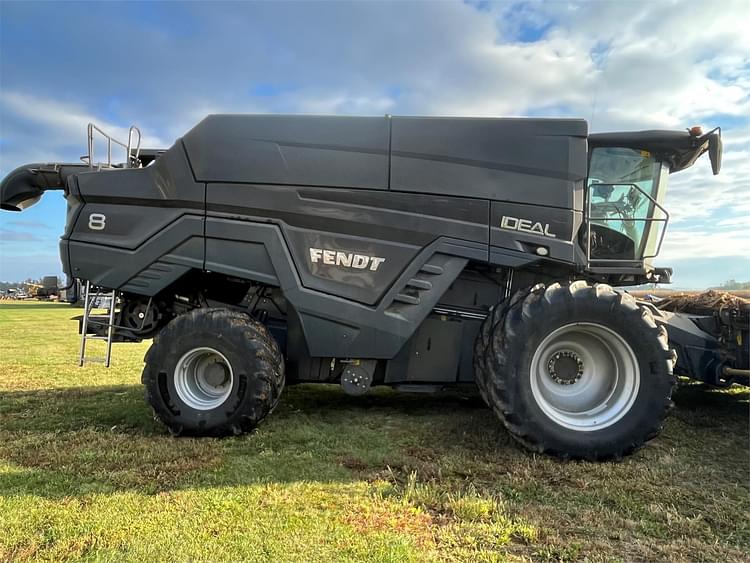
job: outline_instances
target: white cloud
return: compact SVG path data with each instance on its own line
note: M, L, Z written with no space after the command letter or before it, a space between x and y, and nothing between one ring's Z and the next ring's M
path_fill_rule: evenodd
M110 122L89 112L76 104L62 103L49 98L4 89L0 93L0 106L6 115L12 115L15 120L21 120L26 124L23 135L18 135L18 131L3 131L3 138L10 137L15 146L12 151L0 150L0 170L7 171L24 162L39 161L71 160L74 156L67 154L61 158L60 154L69 152L64 149L72 144L81 147L79 156L87 152L87 124L93 122L108 134L121 141L128 142L128 128ZM165 142L148 130L141 129L142 137L141 146L165 146ZM94 148L96 160L106 159L106 146L103 138L96 136ZM124 160L124 149L119 151L116 146L113 150L113 159L119 157ZM20 152L24 155L22 161L13 161ZM19 143L19 139L24 139L26 143ZM45 158L33 158L34 154ZM9 128L4 124L3 129Z
M372 96L354 95L344 92L333 94L322 92L306 92L291 95L281 96L284 102L295 108L296 113L320 114L386 114L395 107L395 100L388 96Z
M734 217L727 219L723 219L717 222L716 225L718 227L748 227L750 222L750 217L746 215L738 217Z
M589 2L570 6L560 3L533 4L538 17L556 22L547 39L531 45L543 50L559 40L584 53L591 53L598 70L588 81L559 81L558 86L562 91L578 90L585 102L571 108L574 113L589 116L595 103L597 109L592 126L598 130L609 130L657 127L683 127L715 114L746 116L750 113L749 73L747 67L750 39L746 31L750 18L747 2L723 2L720 10L710 3L676 2L637 3Z
M746 231L735 229L712 229L710 230L675 231L668 234L659 257L660 260L668 263L669 261L687 258L704 258L740 256L744 258L750 253L750 246Z
M701 223L706 227L712 227L726 217L737 214L750 217L750 125L740 129L730 130L723 134L725 148L721 173L717 176L713 176L706 156L702 157L694 166L686 171L675 174L670 177L666 205L671 215L672 224L692 224Z

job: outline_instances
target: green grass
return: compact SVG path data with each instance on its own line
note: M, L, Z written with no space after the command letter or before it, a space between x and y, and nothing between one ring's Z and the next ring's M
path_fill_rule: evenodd
M286 561L545 561L604 560L743 561L750 552L750 522L748 392L740 387L716 392L695 384L681 388L664 433L638 454L617 463L563 462L530 454L517 447L477 398L456 395L412 396L381 390L360 398L347 397L335 386L300 386L287 388L278 410L254 433L230 439L174 439L152 420L138 381L147 344L115 344L113 366L108 370L99 365L77 368L76 310L60 304L0 304L0 560L66 560L70 559L154 561L217 560Z

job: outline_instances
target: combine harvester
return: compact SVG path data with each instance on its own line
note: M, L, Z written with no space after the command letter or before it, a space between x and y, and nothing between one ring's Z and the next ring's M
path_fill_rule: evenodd
M139 130L132 128L127 142L116 141L91 124L85 164L28 164L10 173L0 185L1 208L20 212L50 190L64 190L69 210L60 248L65 273L85 284L80 363L84 364L87 340L104 339L108 366L112 341L153 340L141 379L156 416L175 434L218 435L249 431L274 409L286 382L340 383L345 392L358 396L377 384L408 391L431 391L472 381L511 434L527 448L564 457L603 459L627 455L658 434L671 403L675 372L721 386L748 372L747 314L694 316L665 312L612 287L669 282L671 269L653 267L669 216L663 205L668 176L687 168L707 151L715 174L721 167L720 131L656 131L590 134L584 120L211 115L166 150L141 150ZM97 160L93 149L98 134L107 142L107 159ZM91 308L107 296L108 314L91 316ZM112 147L123 149L123 162L113 163Z

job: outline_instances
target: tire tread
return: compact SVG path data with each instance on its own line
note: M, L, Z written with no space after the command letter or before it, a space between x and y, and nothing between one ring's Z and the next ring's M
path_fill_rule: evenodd
M672 371L674 351L669 348L666 328L655 320L648 308L640 305L630 294L616 291L608 284L590 284L582 279L568 284L553 283L548 286L538 285L518 291L511 299L502 301L484 323L475 344L475 378L482 397L493 410L515 440L531 451L550 454L566 459L571 458L595 460L618 459L641 448L661 431L665 417L672 406L671 393L677 381ZM572 308L578 300L593 300L608 303L610 314L627 316L628 322L640 323L644 332L664 352L656 359L664 364L657 365L654 373L641 375L651 377L663 377L667 391L658 401L658 406L648 417L638 434L625 442L603 450L581 451L568 451L538 432L524 417L515 391L517 374L510 358L513 352L524 344L519 338L528 326L544 316L544 311L555 308Z
M155 420L167 426L172 435L210 435L214 436L233 435L251 430L278 406L285 381L285 369L283 357L276 341L265 326L243 312L220 308L203 308L193 310L174 319L156 335L144 358L145 364L142 376L146 400L152 408ZM166 375L162 368L174 344L185 333L202 330L231 339L254 357L255 365L252 376L261 383L255 387L259 390L251 396L237 397L237 403L225 422L207 427L200 423L189 427L175 416L175 407L160 387L159 379Z

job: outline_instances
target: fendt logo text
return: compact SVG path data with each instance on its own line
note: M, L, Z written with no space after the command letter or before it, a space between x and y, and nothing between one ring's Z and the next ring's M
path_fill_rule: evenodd
M556 238L556 235L549 231L549 224L543 224L540 222L533 222L529 220L517 218L509 216L503 216L501 220L501 228L511 230L526 232L546 236L552 238Z
M380 265L386 260L385 258L345 252L315 248L309 248L310 258L312 263L321 263L329 265L357 269L368 269L371 271L377 271Z

